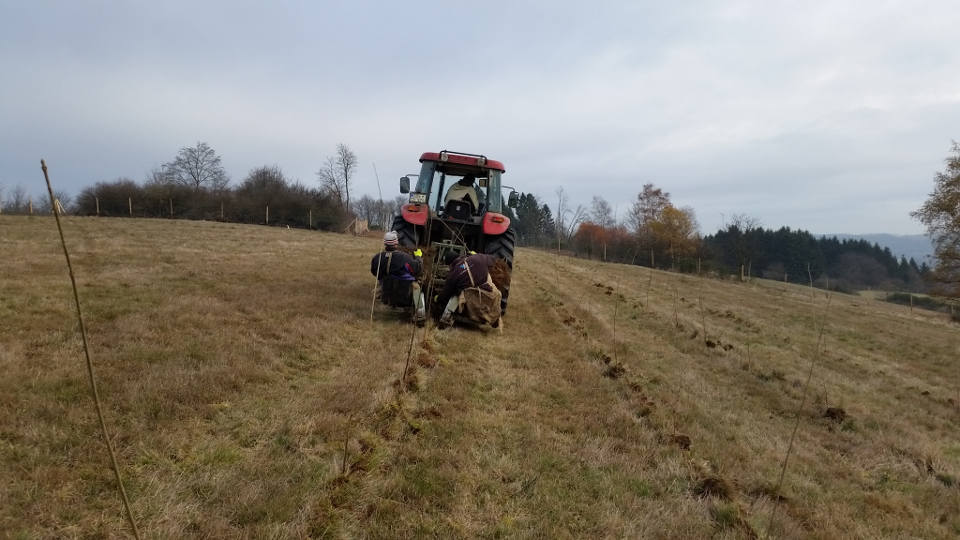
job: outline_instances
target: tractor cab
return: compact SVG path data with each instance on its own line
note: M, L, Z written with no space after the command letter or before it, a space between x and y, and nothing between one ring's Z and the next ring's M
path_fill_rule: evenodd
M505 169L501 162L489 159L482 155L452 152L444 150L438 153L425 153L420 156L421 168L419 175L408 175L401 178L401 193L409 193L409 203L402 207L401 214L404 222L418 227L417 232L430 236L432 241L450 240L465 245L475 251L483 251L485 237L502 235L509 229L510 221L504 213L503 185L500 180ZM517 192L511 189L506 205L516 206ZM410 178L416 176L416 185L411 193Z
M414 192L410 197L410 204L422 203L426 205L434 218L480 223L480 219L487 212L502 214L501 174L505 171L501 162L488 160L485 156L444 152L437 153L425 153L420 157L421 169Z

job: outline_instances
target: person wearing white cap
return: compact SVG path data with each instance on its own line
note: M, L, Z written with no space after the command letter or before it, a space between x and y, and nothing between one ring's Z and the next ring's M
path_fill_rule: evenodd
M383 303L396 307L414 307L414 322L422 326L425 322L425 303L419 278L423 270L423 265L421 260L422 252L418 248L412 256L398 249L399 245L398 237L396 231L388 231L384 236L384 250L373 257L371 261L371 273L377 277Z

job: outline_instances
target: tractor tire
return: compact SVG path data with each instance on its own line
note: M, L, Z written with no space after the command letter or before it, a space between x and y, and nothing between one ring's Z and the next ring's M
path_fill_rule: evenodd
M513 229L507 229L503 234L490 238L487 242L485 248L485 253L504 259L512 271L515 242L515 233Z
M402 216L396 216L391 229L397 233L398 237L399 246L413 249L417 247L417 242L415 225L409 223L404 220Z
M512 228L508 228L504 233L498 236L490 238L486 243L484 251L486 253L505 260L512 272L516 234ZM506 311L509 293L509 288L501 291L501 315L504 315Z

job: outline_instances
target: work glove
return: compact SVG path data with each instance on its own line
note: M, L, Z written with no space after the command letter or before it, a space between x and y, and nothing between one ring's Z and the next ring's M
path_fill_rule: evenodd
M422 257L422 250L418 248L413 253L413 255L419 258L420 257Z
M469 250L469 254L471 255L475 255L478 253L476 252L471 250L470 252Z

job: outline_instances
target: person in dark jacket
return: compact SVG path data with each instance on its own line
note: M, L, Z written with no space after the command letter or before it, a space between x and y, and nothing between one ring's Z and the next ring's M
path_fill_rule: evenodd
M496 328L499 324L500 304L500 293L490 278L490 270L497 260L494 256L486 254L473 254L457 257L452 253L447 260L450 267L443 289L437 296L436 300L441 305L446 305L439 322L440 329L451 326L453 322L453 314L458 311L463 311L464 307L471 307L472 301L465 306L461 303L462 297L461 293L468 289L478 289L485 293L478 293L476 302L484 306L475 306L474 312L483 311L488 317L477 322L487 322Z
M423 324L425 320L425 303L419 278L423 270L423 266L421 258L422 252L418 249L411 255L399 250L398 237L396 231L388 231L384 237L384 250L373 257L371 261L371 273L377 277L382 302L395 307L414 307L414 321L418 324Z

